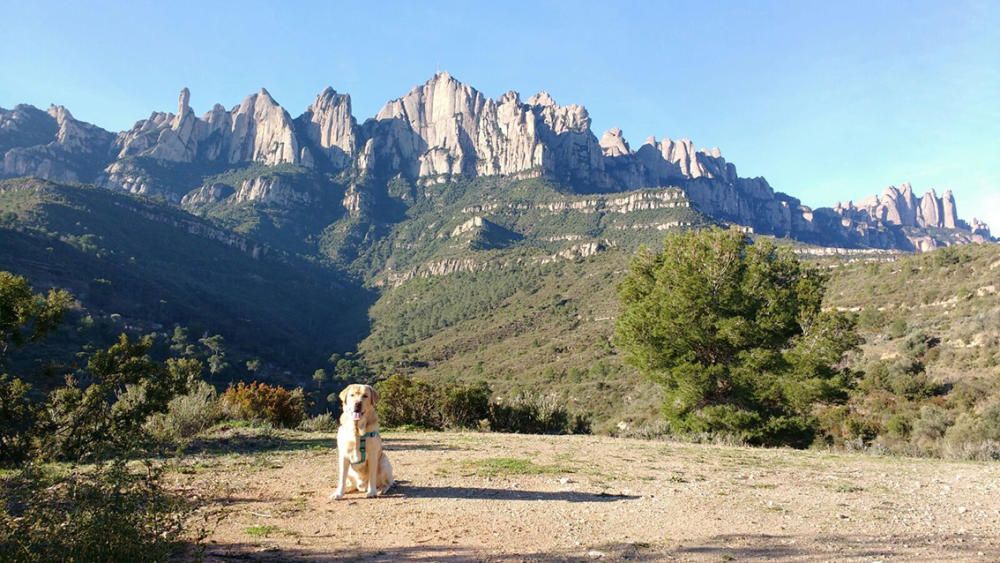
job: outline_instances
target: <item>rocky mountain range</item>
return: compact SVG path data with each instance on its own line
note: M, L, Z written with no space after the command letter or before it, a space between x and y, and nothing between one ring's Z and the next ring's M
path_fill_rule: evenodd
M0 112L0 177L31 176L63 182L91 183L111 189L154 196L195 211L206 206L260 204L285 206L329 204L323 190L342 189L333 200L351 215L378 214L384 204L413 205L413 198L391 188L402 181L417 191L465 178L545 179L564 186L568 195L627 192L659 188L679 188L695 210L719 222L737 223L752 231L826 246L914 250L927 250L943 245L992 240L986 224L960 221L951 191L939 198L933 190L917 198L908 183L861 202L811 209L793 197L774 190L764 178L742 178L717 149L697 149L689 139L649 138L637 149L632 148L619 128L595 136L587 109L575 104L559 105L544 91L524 100L513 90L494 100L443 72L401 97L390 101L373 117L359 124L352 112L350 96L327 87L303 113L294 119L264 88L229 110L218 104L199 118L189 105L190 91L181 90L176 114L157 112L116 134L77 120L61 105L42 111L24 104ZM298 169L310 188L268 169Z

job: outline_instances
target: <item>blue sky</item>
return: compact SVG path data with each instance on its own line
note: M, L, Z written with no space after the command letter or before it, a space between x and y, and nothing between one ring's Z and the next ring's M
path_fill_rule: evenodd
M179 88L190 87L193 106L200 114L217 102L229 107L263 86L295 116L327 85L351 94L359 122L373 115L385 101L402 95L441 69L495 98L511 88L526 97L544 88L560 103L580 103L589 109L597 136L609 127L621 127L635 149L648 135L691 138L700 147L718 146L743 176L765 176L773 186L817 207L882 191L887 185L910 181L916 191L954 189L962 218L985 217L1000 229L1000 1L823 2L807 0L736 2L274 2L52 2L38 0L5 6L0 28L0 106L64 104L79 118L117 131L155 110L175 111Z

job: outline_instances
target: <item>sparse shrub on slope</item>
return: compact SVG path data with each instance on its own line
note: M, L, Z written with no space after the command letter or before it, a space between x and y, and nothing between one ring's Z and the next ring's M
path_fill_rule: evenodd
M86 366L49 394L29 393L29 387L17 379L0 375L0 463L17 468L0 476L0 559L13 562L167 561L175 550L189 512L184 502L165 491L160 481L160 471L153 463L131 470L127 461L143 453L147 435L144 428L151 415L166 410L173 398L201 375L200 361L179 358L157 363L148 356L149 339L133 341L123 334L115 346L92 353ZM23 279L0 273L0 367L4 367L7 352L41 336L56 326L69 297L63 292L49 292L49 299L32 293ZM95 462L87 467L38 465L38 461Z
M305 398L301 387L290 391L282 387L256 382L248 384L239 381L236 385L232 385L223 393L222 400L224 412L230 417L243 420L267 422L280 427L294 428L300 424L305 417Z
M23 460L28 454L35 428L39 406L28 397L31 387L21 379L4 373L11 352L42 338L57 327L72 300L67 291L53 290L46 295L34 293L26 279L0 270L0 464L12 464Z

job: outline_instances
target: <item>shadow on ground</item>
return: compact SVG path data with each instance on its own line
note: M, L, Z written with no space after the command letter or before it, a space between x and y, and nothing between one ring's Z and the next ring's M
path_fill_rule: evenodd
M896 558L911 561L943 561L996 560L983 557L996 554L996 547L983 548L986 538L966 538L965 542L948 542L945 557L927 555L920 546L937 544L939 556L942 537L915 536L879 537L827 535L797 536L760 534L756 535L717 535L697 545L654 545L646 543L613 542L560 550L498 554L466 547L423 544L403 547L389 547L382 549L346 548L333 552L311 551L307 548L281 549L264 542L257 544L216 544L208 546L205 553L205 561L385 561L448 562L481 561L485 562L548 561L770 561L814 562L845 559L869 561L873 559Z
M577 502L609 502L635 500L642 497L631 495L625 495L571 491L540 491L512 489L453 486L434 487L430 486L417 486L404 482L399 482L397 486L387 493L386 497L441 499L491 500L518 501L535 501L539 500Z
M416 562L495 562L500 563L530 561L566 561L619 560L648 561L661 560L663 553L641 555L638 548L630 544L611 544L598 548L582 548L575 551L528 552L513 554L492 554L488 552L455 546L419 545L381 549L348 548L332 553L322 553L300 548L284 549L268 547L264 541L261 545L245 544L211 545L206 549L204 560L208 562L231 561L345 561L389 562L399 561Z

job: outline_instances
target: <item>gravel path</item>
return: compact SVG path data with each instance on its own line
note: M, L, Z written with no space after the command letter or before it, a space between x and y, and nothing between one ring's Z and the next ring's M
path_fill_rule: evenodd
M286 433L265 438L236 434L207 441L171 469L170 480L176 489L207 503L194 521L210 523L205 560L519 561L523 560L832 561L1000 561L1000 464L961 462L682 444L588 436L530 436L470 433L387 433L387 449L402 483L385 497L369 500L354 494L339 502L327 501L335 479L332 435Z

